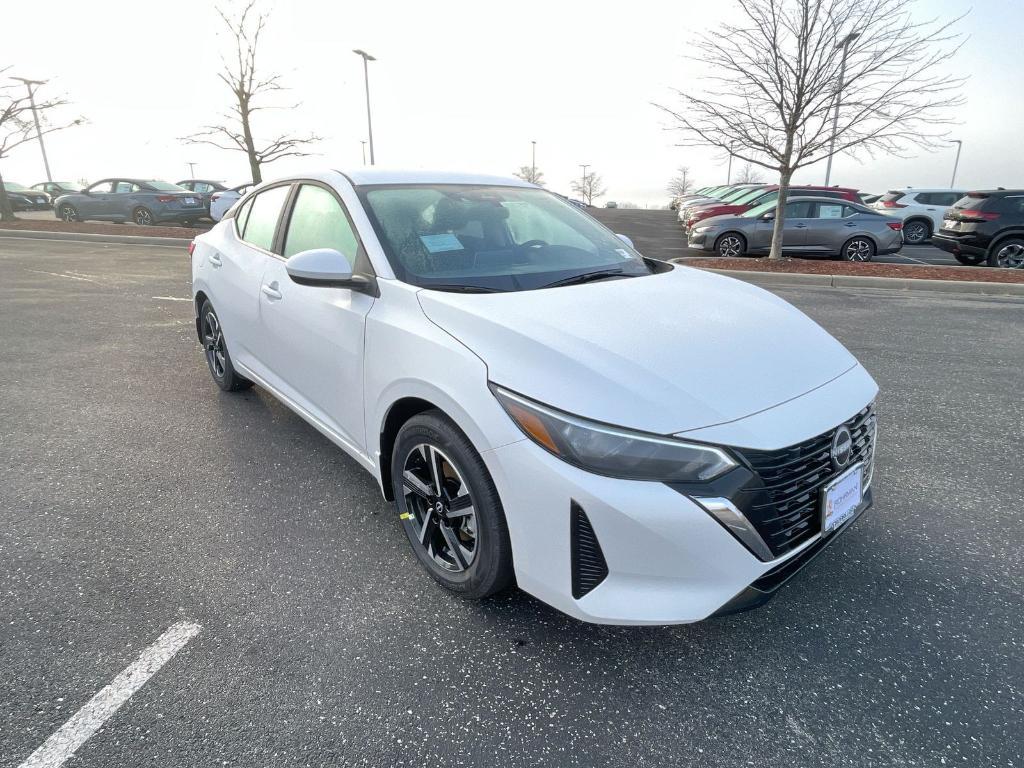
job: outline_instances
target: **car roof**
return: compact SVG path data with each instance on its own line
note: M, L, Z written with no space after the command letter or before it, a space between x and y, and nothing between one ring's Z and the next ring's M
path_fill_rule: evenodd
M518 178L465 172L410 169L388 169L373 167L374 168L340 169L336 171L347 177L355 186L401 184L471 184L524 187L531 188L536 186Z
M838 204L859 205L863 207L863 203L838 198L822 196L806 195L791 195L787 197L787 202L800 201L808 201L823 202L833 204Z
M1019 195L1024 194L1024 189L990 189L988 190L973 190L964 192L963 195L977 195L998 196Z
M912 193L965 193L967 189L961 188L943 188L903 187L905 188L891 189L886 191L889 193L903 193L907 194Z

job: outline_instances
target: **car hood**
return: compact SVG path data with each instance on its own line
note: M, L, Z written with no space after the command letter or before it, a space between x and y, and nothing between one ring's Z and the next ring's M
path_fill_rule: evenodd
M706 272L677 266L669 272L649 276L530 291L495 294L462 294L423 290L417 295L427 317L478 355L487 364L490 381L556 408L594 420L654 433L669 434L728 422L768 409L824 385L857 365L851 353L803 313L772 294L743 282Z

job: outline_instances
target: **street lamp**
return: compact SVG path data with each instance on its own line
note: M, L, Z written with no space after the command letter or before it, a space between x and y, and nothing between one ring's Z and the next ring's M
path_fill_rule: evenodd
M362 57L364 65L364 79L366 96L367 112L368 134L370 153L370 164L374 166L375 162L374 148L372 134L372 129L370 103L370 97L368 79L368 61L376 61L375 57L360 49L354 49L353 52Z
M955 185L955 181L962 148L962 140L951 140L951 143L955 143L958 147L950 186L951 190Z
M186 162L190 169L189 176L190 180L195 178L194 167L197 164L193 162Z
M43 85L48 81L40 81L17 77L10 78L16 80L23 82L27 88L37 136L42 154L48 183L53 181L47 157L43 140L43 136L38 118L36 106L34 99L34 93L33 86Z
M532 146L531 161L531 182L536 183L536 140L531 141Z
M586 169L591 166L588 164L579 164L582 169L581 186L581 196L586 198ZM590 204L588 201L584 200L588 205Z
M841 98L847 58L850 44L860 36L860 32L850 32L835 48L842 49L840 69L836 97L836 103L826 171L825 186L829 186L839 115Z
M362 149L362 157L363 165L366 166L366 146L367 142L364 140L360 140L361 145Z

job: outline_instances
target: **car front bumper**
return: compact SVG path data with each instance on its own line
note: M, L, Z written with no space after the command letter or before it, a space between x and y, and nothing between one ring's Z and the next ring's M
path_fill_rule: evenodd
M689 232L687 242L689 248L693 249L710 251L714 251L714 245L717 232L697 232L695 228Z

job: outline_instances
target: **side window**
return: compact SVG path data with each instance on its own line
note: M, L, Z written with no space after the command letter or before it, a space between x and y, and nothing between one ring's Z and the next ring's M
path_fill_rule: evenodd
M844 206L839 203L820 203L818 206L817 218L828 219L835 219L842 218L844 214L844 208L851 210L848 206Z
M253 199L251 198L239 208L234 217L238 238L242 238L250 211L252 206Z
M786 204L785 215L787 219L810 218L814 203L809 201L800 201Z
M108 193L113 191L113 181L102 181L88 188L88 191L94 193Z
M192 191L199 193L205 193L211 191L211 186L203 182L198 182L187 185L187 187Z
M243 240L250 244L268 251L272 249L273 241L277 223L284 203L290 189L289 184L269 189L255 196L245 212L244 230L241 226L243 222L239 222Z
M864 212L862 209L859 209L849 205L843 205L842 217L845 218Z
M318 248L332 248L342 253L354 269L358 250L358 239L341 205L332 193L319 186L305 184L300 187L291 215L285 240L283 256L287 258L303 251Z
M936 196L940 199L936 200L937 204L947 207L953 205L960 196L958 193L942 193Z
M122 194L133 193L141 191L139 185L126 181L117 181L114 192L118 194Z

